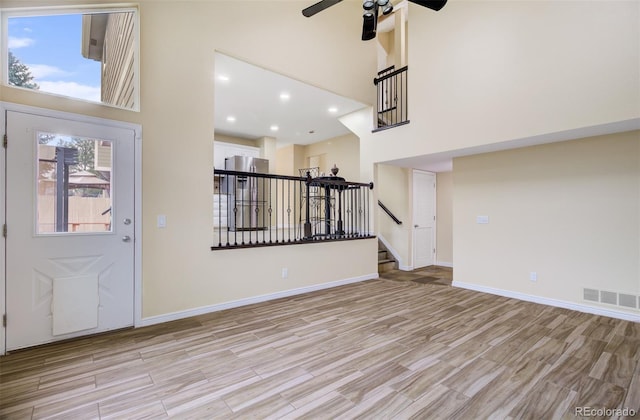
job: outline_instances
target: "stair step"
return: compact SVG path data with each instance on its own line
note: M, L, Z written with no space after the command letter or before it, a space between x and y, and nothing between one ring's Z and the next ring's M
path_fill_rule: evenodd
M395 269L395 261L391 260L386 261L378 263L378 273L381 273L393 270Z
M392 254L388 251L380 241L378 241L378 273L386 272L391 270L395 270L397 267L397 263L395 259Z

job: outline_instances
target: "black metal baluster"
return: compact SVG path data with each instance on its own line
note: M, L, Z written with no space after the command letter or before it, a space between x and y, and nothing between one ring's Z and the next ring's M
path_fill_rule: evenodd
M287 180L287 186L288 204L287 213L288 213L287 217L288 217L287 223L288 241L289 242L291 242L291 229L290 231L291 225L291 185L290 180Z
M221 209L220 205L222 204L221 200L222 200L220 192L221 186L220 182L220 177L218 177L218 246L222 246L222 212L219 210ZM214 178L214 185L213 190L215 194L215 176Z
M269 185L269 198L268 202L269 204L269 219L270 223L269 236L269 243L272 243L272 230L271 225L273 218L272 197L272 193L274 180L270 180Z

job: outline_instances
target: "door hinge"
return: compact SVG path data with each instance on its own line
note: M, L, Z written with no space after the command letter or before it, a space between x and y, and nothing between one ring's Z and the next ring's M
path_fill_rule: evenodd
M7 225L5 224L3 224L2 233L3 237L7 238Z
M3 139L3 147L6 148L7 148L8 142L8 138L7 134L4 134Z
M7 315L5 314L3 314L2 321L3 327L7 328L6 327L7 325Z

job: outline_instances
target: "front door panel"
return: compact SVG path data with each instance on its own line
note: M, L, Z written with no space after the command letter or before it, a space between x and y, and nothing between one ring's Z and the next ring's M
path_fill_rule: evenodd
M8 110L7 115L7 211L6 271L7 299L7 350L11 350L133 325L134 315L134 130L41 116Z

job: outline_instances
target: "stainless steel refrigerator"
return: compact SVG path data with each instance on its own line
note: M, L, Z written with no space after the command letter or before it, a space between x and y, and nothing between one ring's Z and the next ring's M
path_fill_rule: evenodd
M265 199L264 188L268 183L266 179L249 176L231 176L222 181L222 191L227 194L228 229L232 231L251 230L264 230L268 221L267 207ZM225 170L264 174L268 173L268 160L264 159L245 156L234 156L225 159Z

